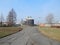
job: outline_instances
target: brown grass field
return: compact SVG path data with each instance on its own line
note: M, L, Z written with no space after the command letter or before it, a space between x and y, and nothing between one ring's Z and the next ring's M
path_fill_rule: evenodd
M22 28L18 27L0 27L0 38L2 38L6 36L10 35L22 30Z
M39 31L46 36L47 36L52 39L54 39L60 41L60 28L56 28L44 27L39 27Z

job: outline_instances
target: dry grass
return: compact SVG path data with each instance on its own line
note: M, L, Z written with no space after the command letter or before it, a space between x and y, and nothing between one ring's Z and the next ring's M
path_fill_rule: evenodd
M42 27L40 28L39 26L39 31L41 31L41 33L42 33L50 38L60 41L60 28L52 28L46 27Z
M19 27L0 27L0 38L10 35L19 31L23 29Z

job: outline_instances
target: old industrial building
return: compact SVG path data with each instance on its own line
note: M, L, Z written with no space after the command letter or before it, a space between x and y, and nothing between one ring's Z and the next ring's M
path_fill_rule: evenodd
M32 17L29 17L25 18L25 20L23 22L24 25L27 25L34 26L34 19Z

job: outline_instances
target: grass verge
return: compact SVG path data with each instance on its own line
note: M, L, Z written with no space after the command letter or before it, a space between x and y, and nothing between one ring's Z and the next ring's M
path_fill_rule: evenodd
M0 38L2 38L15 33L22 30L22 28L18 27L0 27Z
M54 39L60 41L60 28L56 28L44 27L39 27L39 31L46 36L47 36L52 39Z

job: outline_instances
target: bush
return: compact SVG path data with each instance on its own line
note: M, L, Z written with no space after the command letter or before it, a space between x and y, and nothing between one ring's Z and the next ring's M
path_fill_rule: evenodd
M60 28L60 26L50 26L53 28Z

